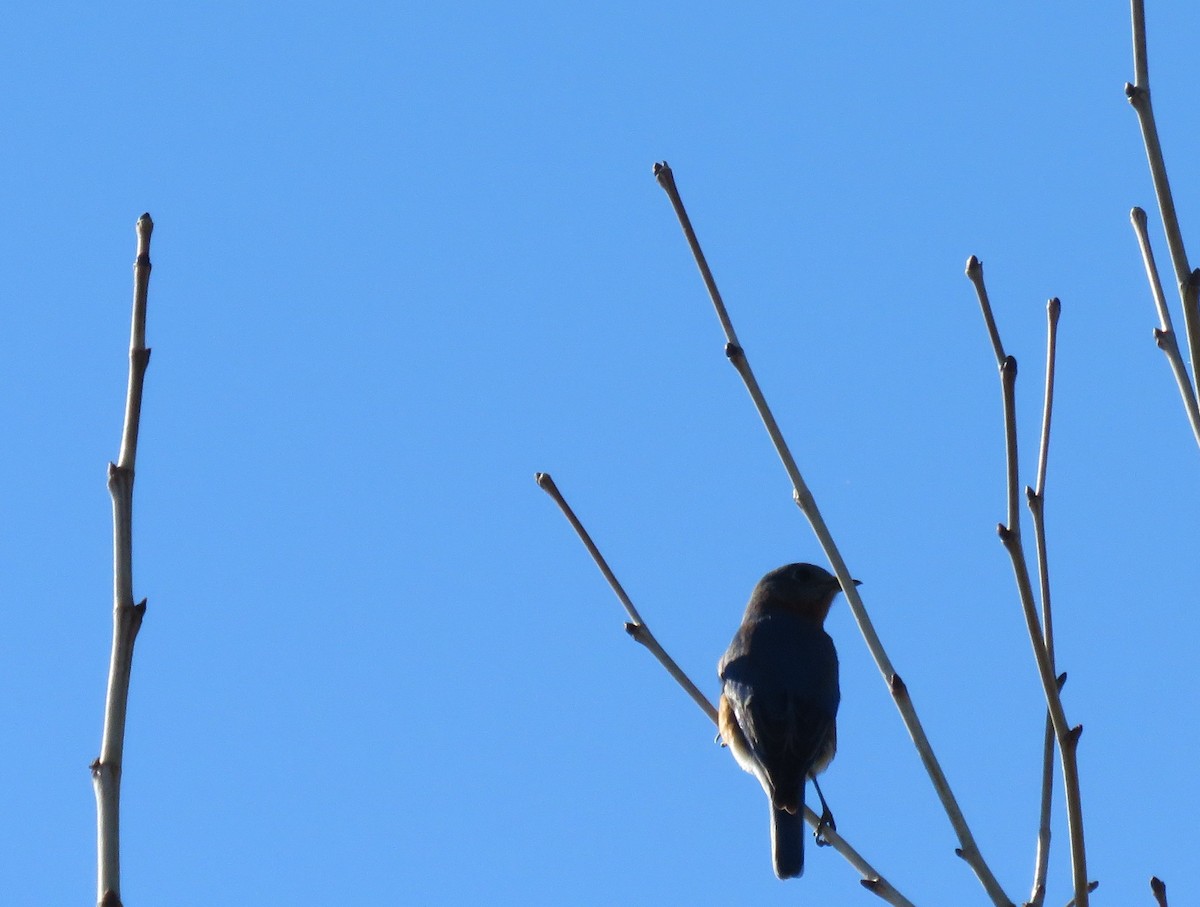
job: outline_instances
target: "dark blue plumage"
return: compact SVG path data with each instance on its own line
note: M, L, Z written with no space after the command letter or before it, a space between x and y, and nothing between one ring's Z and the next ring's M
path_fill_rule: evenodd
M803 814L805 781L825 769L836 751L836 716L839 702L838 665L834 644L822 625L840 585L827 571L811 564L790 564L768 573L755 587L741 624L717 669L723 685L718 719L721 735L740 765L758 778L770 800L774 869L779 878L797 877L803 873Z

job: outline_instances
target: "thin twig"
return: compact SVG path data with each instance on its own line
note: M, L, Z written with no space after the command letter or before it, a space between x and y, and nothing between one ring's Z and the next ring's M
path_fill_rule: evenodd
M1070 728L1067 723L1053 666L1035 607L1033 592L1021 537L1018 506L1018 457L1015 388L1018 361L1007 355L1000 364L1000 370L1005 428L1008 524L998 525L998 534L1011 560L1020 600L1044 693L1060 751L1066 801L1075 901L1078 907L1087 907L1088 884L1083 833L1082 810L1076 756L1077 745L1082 726ZM996 350L1000 349L983 278L982 263L974 256L970 256L965 272L975 288Z
M146 304L150 272L149 243L154 225L148 213L137 219L137 252L134 268L134 289L126 405L118 463L108 465L108 487L112 498L114 537L114 627L100 756L90 765L97 804L98 852L98 904L107 907L120 907L120 875L119 810L125 724L134 642L145 612L146 601L134 605L132 574L132 498L144 376L151 352L145 345Z
M1042 428L1039 447L1039 455L1035 493L1038 498L1043 496L1048 465L1051 419L1053 407L1054 385L1056 358L1056 343L1057 327L1061 311L1061 301L1056 297L1049 300L1047 304L1047 353Z
M1165 882L1156 877L1152 877L1150 881L1150 885L1152 893L1155 898L1158 907L1168 907Z
M591 537L561 493L549 473L539 472L535 474L536 483L553 499L572 526L631 618L624 628L636 641L646 646L660 663L685 690L715 725L718 721L718 711L662 648L647 627ZM861 884L887 903L901 907L914 907L834 829L820 825L821 817L805 805L804 818L813 829L821 828L823 838L863 876Z
M1155 341L1167 358L1181 395L1195 439L1200 445L1200 408L1197 404L1197 397L1180 351L1147 230L1147 217L1145 211L1139 207L1134 207L1129 214L1138 242L1151 291L1159 318L1160 326L1154 332Z
M794 501L808 520L838 579L860 631L884 679L961 844L958 853L971 867L996 905L1012 905L982 855L930 744L905 685L893 667L866 611L853 580L786 443L754 375L744 350L738 341L728 314L679 194L671 168L664 161L653 166L656 179L668 195L709 293L726 338L725 352L743 380L792 484Z
M1054 665L1054 640L1044 514L1045 484L1047 473L1056 359L1056 336L1061 304L1057 297L1047 303L1047 351L1042 428L1040 442L1036 486L1027 495L1034 533L1039 575L1042 634L1050 664ZM1041 907L1044 900L1050 852L1052 799L1055 753L1055 742L1052 719L1047 711L1043 741L1043 761L1038 833L1031 907Z
M998 368L1002 367L1006 357L998 330L995 321L988 294L983 279L983 272L982 263L976 256L972 255L968 259L966 267L966 274L971 281L975 288L981 305L981 310L993 349Z
M1193 392L1197 388L1195 370L1200 361L1200 306L1197 299L1197 287L1188 260L1168 178L1152 105L1149 76L1144 4L1143 0L1131 0L1131 10L1135 80L1133 84L1126 83L1125 92L1138 117L1155 192L1183 310L1186 339L1193 371L1192 380Z
M553 499L572 526L622 604L630 618L624 627L633 639L646 647L714 723L717 721L717 711L705 696L661 646L643 620L592 539L561 493L548 473L540 472L535 475L536 483Z

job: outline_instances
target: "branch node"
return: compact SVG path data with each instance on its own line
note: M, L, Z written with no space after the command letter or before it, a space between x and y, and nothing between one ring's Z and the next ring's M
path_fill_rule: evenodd
M1167 907L1166 890L1166 886L1164 882L1156 876L1152 876L1150 880L1150 887L1153 895L1159 907Z
M965 852L962 848L955 848L954 852L956 856L965 861L967 861L967 858Z
M1126 82L1124 88L1124 92L1129 102L1136 108L1143 102L1147 95L1147 91L1130 83Z
M1073 746L1077 744L1080 737L1083 731L1083 727L1081 723L1070 729L1068 736L1069 743Z
M674 186L673 173L666 160L653 164L653 174L658 183L665 189Z
M889 685L892 697L907 696L907 690L906 685L898 673L893 673L889 679Z
M982 263L975 255L971 255L966 263L965 272L966 276L973 281L981 277L983 268Z
M1058 690L1061 692L1067 680L1067 673L1063 671L1056 679Z
M732 343L726 343L724 351L727 358L736 365L738 360L744 360L744 350L739 345Z

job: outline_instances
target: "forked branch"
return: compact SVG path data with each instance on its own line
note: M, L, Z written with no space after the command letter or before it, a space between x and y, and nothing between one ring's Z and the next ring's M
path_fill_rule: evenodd
M549 473L539 472L535 474L536 483L553 499L572 526L631 618L624 627L632 638L646 647L713 722L717 724L717 710L660 645L650 631L585 528L561 493ZM861 884L884 901L897 907L915 907L912 903L902 895L840 835L827 824L821 827L822 840L826 840L862 875ZM820 825L820 817L805 805L804 817L809 826L815 829Z
M1125 93L1137 115L1160 214L1182 307L1185 337L1192 369L1184 401L1194 433L1200 444L1200 421L1194 414L1198 394L1195 370L1200 359L1200 303L1198 299L1200 281L1190 268L1168 177L1152 104L1149 75L1144 0L1131 0L1131 11L1135 81L1125 85ZM1176 343L1161 297L1161 287L1156 276L1152 274L1148 240L1144 240L1144 217L1139 239L1160 318L1160 331L1155 335L1160 345L1171 359L1171 345ZM1178 382L1183 361L1170 362ZM1133 217L1136 231L1138 227L1136 208Z
M655 165L654 174L670 200L702 276L726 339L725 353L742 378L793 486L793 499L809 522L831 565L862 635L881 673L962 846L956 851L973 869L990 898L998 905L1012 905L982 855L930 744L905 685L893 667L872 624L844 561L799 470L755 377L743 348L737 338L730 318L682 201L671 168L664 162Z
M1054 641L1044 508L1056 361L1056 338L1061 306L1059 299L1053 298L1047 303L1047 351L1043 413L1036 483L1034 489L1026 489L1034 533L1038 566L1041 608L1042 637L1052 668L1054 664ZM1043 739L1043 766L1035 866L1030 907L1042 907L1046 893L1045 887L1048 871L1051 835L1050 831L1055 753L1055 739L1052 718L1047 710ZM1060 693L1066 678L1065 674L1055 679ZM989 330L995 330L994 319Z
M1136 207L1130 211L1130 218L1138 243L1151 292L1159 318L1159 327L1154 330L1155 341L1166 356L1179 390L1194 437L1200 446L1200 409L1197 404L1197 396L1181 353L1147 230L1147 216L1143 209ZM1194 296L1196 287L1196 275L1194 271L1189 281L1188 294Z
M998 526L998 533L1012 563L1020 601L1050 717L1061 756L1072 862L1074 902L1079 907L1087 907L1089 887L1086 870L1081 801L1076 756L1077 742L1083 727L1069 728L1061 701L1059 680L1055 675L1052 638L1048 641L1038 617L1020 530L1015 386L1017 374L1017 359L1004 354L984 282L982 263L972 255L967 262L966 273L975 288L997 361L1001 379L1005 429L1008 523ZM1057 300L1050 300L1051 336L1048 355L1048 387L1045 399L1038 491L1026 488L1027 499L1038 515L1035 519L1039 526L1048 451L1054 356L1054 332L1057 321ZM1038 543L1043 584L1048 586L1044 555L1045 542L1043 537ZM1045 886L1035 881L1035 897ZM1043 595L1043 604L1048 615L1048 594Z

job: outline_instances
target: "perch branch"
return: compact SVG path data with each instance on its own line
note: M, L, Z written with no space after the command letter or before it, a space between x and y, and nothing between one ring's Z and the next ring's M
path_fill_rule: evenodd
M1018 500L1018 457L1015 389L1018 362L1011 356L1005 356L1000 363L1007 460L1007 494L1008 524L998 526L998 534L1011 560L1020 600L1044 693L1061 756L1072 862L1074 901L1079 907L1087 907L1088 897L1082 814L1076 755L1077 744L1082 727L1068 727L1051 658L1038 618L1020 531ZM967 262L966 273L974 286L991 335L994 350L1001 350L984 283L982 262L972 255Z
M677 188L673 173L665 161L654 165L654 176L668 195L706 286L726 339L725 352L744 382L793 487L793 499L809 522L839 581L857 625L893 697L895 703L960 842L958 853L973 869L988 895L996 905L1012 905L982 855L938 761L904 684L892 665L867 613L853 580L811 493L802 477L754 375L744 350L738 341L726 308L701 248Z
M119 811L125 725L134 642L144 616L146 601L134 604L132 574L132 499L143 385L150 352L145 345L146 303L151 266L149 252L153 223L148 213L141 216L136 223L137 241L126 405L119 458L108 466L108 486L112 500L114 540L114 592L113 635L100 756L90 765L97 804L98 858L98 903L103 907L120 907L120 878Z
M536 483L553 499L576 532L630 617L624 628L634 640L644 645L684 689L715 725L718 720L717 710L663 649L655 639L585 528L561 493L549 473L539 472L535 474ZM861 884L884 901L897 907L915 907L903 896L841 836L827 825L820 826L821 817L805 805L804 817L809 826L815 829L821 827L822 835L862 876Z

